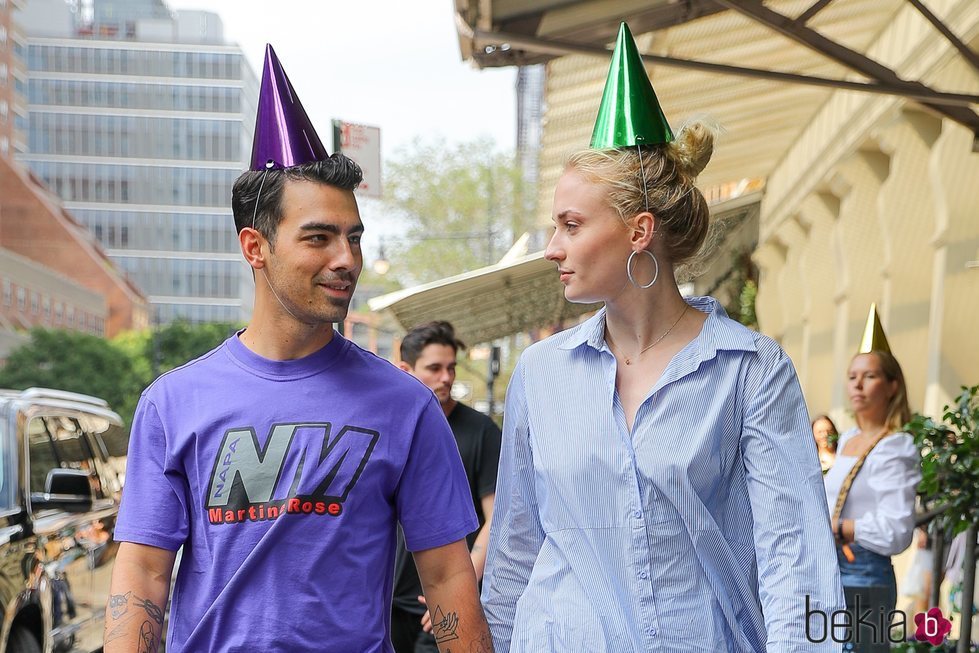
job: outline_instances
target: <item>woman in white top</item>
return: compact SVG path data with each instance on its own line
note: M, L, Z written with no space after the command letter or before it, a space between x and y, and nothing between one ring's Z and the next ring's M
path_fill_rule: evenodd
M873 623L879 627L881 613L887 626L896 602L896 582L890 556L900 553L910 545L913 536L916 487L921 479L919 454L910 435L900 432L910 418L905 382L900 365L889 351L878 350L859 354L851 361L848 374L848 394L858 425L840 437L835 463L824 478L829 509L835 520L832 526L838 542L838 557L848 608L858 615L870 609ZM886 650L887 632L877 627L877 648L868 640L872 639L870 631L863 632L855 651ZM866 453L866 458L852 482L839 516L835 515L839 494L852 469Z

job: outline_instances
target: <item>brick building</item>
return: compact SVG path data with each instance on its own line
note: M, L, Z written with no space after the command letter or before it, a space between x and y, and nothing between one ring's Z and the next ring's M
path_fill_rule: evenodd
M0 247L25 257L48 268L69 283L79 286L74 290L87 289L105 297L104 325L100 335L111 337L124 330L148 327L148 311L146 299L109 260L91 235L60 206L59 200L52 195L28 172L9 160L0 157ZM89 330L88 325L62 323L59 327Z

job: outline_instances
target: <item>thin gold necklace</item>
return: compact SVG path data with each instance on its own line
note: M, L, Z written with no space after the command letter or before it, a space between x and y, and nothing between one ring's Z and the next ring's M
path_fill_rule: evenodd
M640 351L636 357L637 360L647 351L656 345L669 335L683 317L689 308L689 305L685 305L679 316L671 326L660 336L654 341ZM615 346L615 344L606 326L606 334L608 342L610 346ZM628 365L632 365L632 359L629 357L623 354L624 362Z

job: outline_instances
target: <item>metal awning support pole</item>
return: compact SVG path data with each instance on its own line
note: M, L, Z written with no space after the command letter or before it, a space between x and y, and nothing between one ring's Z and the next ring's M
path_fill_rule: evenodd
M910 91L931 90L922 83L904 80L889 68L857 51L852 50L793 20L767 7L759 0L715 0L718 4L735 11L851 69L879 82ZM954 106L928 101L916 100L923 106L968 128L976 135L973 150L979 145L979 116L969 107Z
M643 61L648 63L725 75L730 75L788 83L898 96L921 102L962 108L979 103L979 95L940 92L921 85L914 87L881 83L869 83L753 68L696 60L648 54L640 54ZM594 55L608 57L611 51L601 46L587 46L569 42L538 38L502 32L489 32L476 30L473 34L474 43L485 45L509 44L513 48L518 48L538 53L559 56L574 54Z
M979 70L979 55L975 52L951 31L946 24L933 13L919 0L908 0L910 4L916 8L963 56L978 72Z
M795 22L804 25L816 15L820 11L828 5L833 0L817 0L806 10L795 19Z

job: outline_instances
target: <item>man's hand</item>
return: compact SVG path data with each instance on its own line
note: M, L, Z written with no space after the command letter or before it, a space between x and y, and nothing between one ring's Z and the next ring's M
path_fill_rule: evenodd
M464 651L471 653L493 653L492 640L479 601L475 574L466 544L464 539L447 545L414 553L415 563L426 595L418 600L430 608L422 620L423 627L434 636L441 652Z
M175 556L175 552L148 546L124 542L120 545L114 566L106 612L104 643L104 653L122 652L155 653L159 647L164 621L164 614Z

